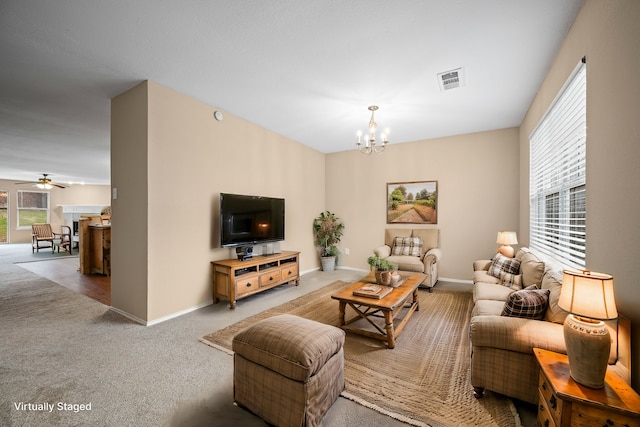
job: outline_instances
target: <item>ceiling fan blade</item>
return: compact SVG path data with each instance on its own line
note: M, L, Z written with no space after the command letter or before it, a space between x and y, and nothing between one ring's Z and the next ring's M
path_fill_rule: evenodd
M27 181L15 182L13 183L17 185L24 184L33 184L34 186L38 186L38 185L42 186L46 185L53 186L63 189L67 187L64 185L52 182L50 178L49 179L49 174L43 174L43 177L38 179L37 181Z

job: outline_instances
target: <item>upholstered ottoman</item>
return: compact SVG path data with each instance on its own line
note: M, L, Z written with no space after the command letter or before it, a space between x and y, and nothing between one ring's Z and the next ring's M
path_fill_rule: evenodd
M258 322L234 336L232 346L234 353L234 399L237 404L244 407L270 424L277 426L317 426L344 388L344 357L343 348L345 333L339 328L291 315L279 315Z

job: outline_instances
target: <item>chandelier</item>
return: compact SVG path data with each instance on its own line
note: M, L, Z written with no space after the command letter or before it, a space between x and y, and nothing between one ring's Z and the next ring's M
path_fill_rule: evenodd
M371 117L368 126L368 135L365 135L363 145L362 138L362 133L359 129L356 136L358 136L357 147L361 152L370 155L373 151L377 154L382 153L385 149L386 145L388 142L388 136L389 130L387 129L380 134L381 142L378 146L376 139L377 124L374 118L374 112L380 107L373 105L368 107L368 110L371 111Z

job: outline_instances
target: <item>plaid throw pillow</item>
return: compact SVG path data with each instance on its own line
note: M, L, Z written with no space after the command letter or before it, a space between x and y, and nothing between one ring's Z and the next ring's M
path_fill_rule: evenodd
M510 258L506 257L499 253L497 253L494 257L487 273L499 279L500 279L500 273L503 272L513 274L518 274L521 262L515 258Z
M419 257L421 255L423 243L421 239L417 237L395 237L393 241L392 255L406 255L415 256Z
M500 274L500 283L504 286L509 287L514 290L522 290L522 275L520 274L518 275L501 271Z
M506 301L501 316L516 317L540 320L544 318L548 303L548 299L550 291L547 289L538 289L536 285L532 285L524 289L511 293Z

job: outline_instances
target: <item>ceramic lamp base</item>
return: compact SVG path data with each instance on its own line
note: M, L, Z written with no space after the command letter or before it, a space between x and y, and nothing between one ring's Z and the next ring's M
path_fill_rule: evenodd
M498 247L498 252L505 256L509 258L513 258L515 254L514 248L511 246L505 245Z
M610 334L604 322L577 316L571 314L566 317L564 324L564 336L570 368L570 375L578 383L588 387L597 389L604 387L604 380L606 373L611 344Z

